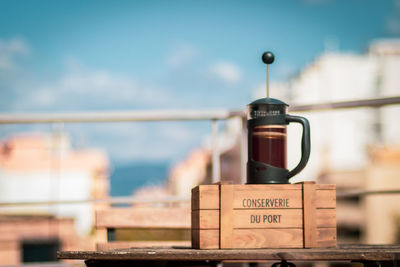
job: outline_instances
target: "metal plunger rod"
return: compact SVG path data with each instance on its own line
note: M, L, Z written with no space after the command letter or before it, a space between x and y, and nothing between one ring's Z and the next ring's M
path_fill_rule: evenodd
M267 77L266 84L267 98L269 98L269 64L267 64Z
M269 65L273 63L274 61L274 54L272 52L266 51L262 56L262 60L266 65L267 63L267 77L266 84L267 98L269 98Z

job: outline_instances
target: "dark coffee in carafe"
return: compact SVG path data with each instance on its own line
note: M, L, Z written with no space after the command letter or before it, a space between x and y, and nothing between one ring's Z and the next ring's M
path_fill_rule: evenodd
M253 129L252 140L252 158L254 161L261 162L280 168L287 168L286 163L287 162L286 157L286 127L279 125L267 125L263 126L258 126Z

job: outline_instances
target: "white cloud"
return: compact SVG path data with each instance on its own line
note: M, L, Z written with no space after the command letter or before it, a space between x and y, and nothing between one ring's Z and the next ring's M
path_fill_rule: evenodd
M116 108L120 107L125 109L139 105L149 107L155 106L161 103L168 103L173 100L165 89L151 84L141 83L131 76L115 73L105 70L90 69L86 67L77 59L71 60L70 58L67 63L67 70L63 75L56 80L37 85L30 93L29 102L23 103L35 108L46 108L57 107L61 108L83 110L89 108L101 109Z
M235 84L239 82L242 78L242 72L239 67L235 64L230 62L224 61L218 61L210 66L210 73L215 76L219 79L228 84Z
M15 66L15 61L18 56L24 56L29 54L30 52L30 47L27 42L20 38L14 38L6 40L4 39L0 39L0 71L10 70L14 68Z
M101 124L67 125L66 127L73 136L79 137L86 143L92 146L105 148L109 154L113 159L121 162L125 162L135 160L161 160L174 161L180 158L193 148L201 143L204 132L196 130L190 123L174 122L157 122L151 123L134 122L130 123L107 123Z
M42 89L36 90L30 100L34 102L37 106L41 107L44 106L48 106L55 102L57 99L57 97L54 92L50 89L52 88L44 87Z
M187 64L193 60L199 53L198 49L194 46L186 43L181 43L179 44L174 46L168 55L166 61L168 66L174 68L179 68Z

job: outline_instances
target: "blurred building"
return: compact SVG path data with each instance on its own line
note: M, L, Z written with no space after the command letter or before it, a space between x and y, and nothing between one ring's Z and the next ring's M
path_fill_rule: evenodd
M68 136L60 133L51 135L45 134L35 134L17 135L1 141L0 146L0 203L20 203L43 202L43 205L9 205L0 207L0 233L8 232L6 236L1 233L0 244L0 264L16 264L27 259L26 255L33 251L43 249L49 253L56 248L69 249L84 246L91 249L90 242L84 243L78 241L91 233L94 217L94 209L101 205L88 202L81 202L72 204L52 205L53 201L85 200L108 197L109 186L108 167L108 159L104 152L91 149L78 150L72 149ZM10 253L3 253L8 249Z
M190 197L191 189L199 184L203 183L206 178L210 176L210 170L209 166L211 158L211 155L207 149L198 149L192 152L191 152L185 160L175 165L171 170L169 176L168 183L167 187L170 194L177 196L184 197Z
M22 263L37 262L56 261L56 252L59 250L72 250L77 248L83 243L76 233L74 221L72 218L57 218L51 215L0 215L0 265L18 265Z
M174 166L169 174L168 185L169 192L174 195L189 198L192 188L200 184L208 184L212 183L212 141L208 139L204 146L194 151L183 161ZM220 155L220 167L221 169L220 180L225 181L229 181L235 183L241 183L240 170L240 157L239 138L241 138L242 125L240 119L235 118L229 120L224 124L222 129L219 134L216 146Z

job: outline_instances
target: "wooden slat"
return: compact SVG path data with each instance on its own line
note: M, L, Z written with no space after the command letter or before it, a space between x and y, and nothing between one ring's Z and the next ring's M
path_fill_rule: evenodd
M271 209L269 210L233 210L232 225L234 229L253 228L300 228L303 226L302 217L302 209L289 209L285 210ZM191 226L195 229L218 229L219 215L219 210L201 210L192 212L196 214L195 217L199 218L196 223Z
M301 247L303 243L303 236L302 229L235 229L233 232L233 237L234 241L233 244L234 248L292 248Z
M333 228L321 228L317 229L317 246L322 248L323 247L327 248L328 247L336 247L337 243L337 234L336 227L331 227Z
M232 233L232 246L235 248L274 248L281 247L290 248L301 247L303 243L302 229L234 229ZM198 246L192 248L207 249L215 249L219 247L218 242L219 234L218 230L193 230L199 238Z
M235 190L243 190L247 191L248 190L260 190L264 191L275 190L301 190L302 188L302 184L303 182L295 184L238 184L233 184ZM196 187L195 187L191 190L198 191L219 191L218 187L220 183L216 184L208 185L200 185ZM336 190L336 185L334 184L316 184L318 190Z
M190 208L177 208L171 207L169 208L115 208L96 211L96 227L101 228L161 228L165 229L170 228L190 228Z
M184 248L139 248L124 250L116 250L104 252L88 251L63 251L57 253L57 258L62 259L99 260L129 260L132 264L137 260L147 260L152 261L156 260L173 261L223 261L227 260L256 261L280 261L284 259L288 261L393 261L397 261L400 255L400 245L365 245L353 244L355 245L338 246L337 248L297 249L241 249L221 250L217 249L203 250Z
M302 219L302 209L273 209L265 210L258 209L254 210L235 210L234 215L233 224L235 229L251 228L255 229L264 228L300 228L303 226Z
M199 249L219 249L219 244L220 240L219 230L202 230L192 229L192 248Z
M192 189L192 210L205 209L218 209L219 207L219 185L213 184L215 185L200 185Z
M252 199L284 199L289 198L289 204L287 208L302 208L302 201L301 184L293 184L289 185L234 185L234 209L248 208L243 206L243 199L251 196ZM218 185L202 185L195 188L198 188L199 196L194 199L194 203L192 205L192 210L203 209L219 209L219 196ZM336 208L336 194L335 185L322 185L316 184L316 208ZM266 208L262 206L258 208Z
M278 209L263 210L257 209L259 210L233 210L233 228L284 228L303 227L303 222L302 218L303 216L301 209L296 209L276 210ZM192 219L193 217L192 229L219 229L219 210L196 210L192 212ZM316 222L317 228L329 228L336 227L336 209L316 209ZM264 215L281 215L279 219L279 223L269 222L268 221L271 217L264 218ZM260 223L251 223L251 215L260 215Z
M233 185L221 184L220 187L220 249L228 248L232 248L232 241L233 221L234 217L233 216Z
M304 182L303 185L303 232L304 236L303 238L304 244L304 248L310 248L317 247L317 241L316 208L316 186L314 182Z
M190 241L115 241L117 242L100 243L96 244L96 250L99 251L106 251L116 249L138 248L153 247L170 247L174 246L181 247L188 247L192 244L191 243Z
M316 184L316 189L319 190L336 190L336 184Z
M191 192L191 209L194 210L200 209L199 208L199 188L198 186L194 188L193 188Z
M200 234L199 230L195 229L192 228L191 231L191 248L194 248L199 249L200 247L199 240L200 242L199 232Z
M316 222L317 228L336 228L337 224L336 215L336 209L332 208L328 209L317 209L316 212Z
M171 228L166 229L162 228L113 228L114 239L112 240L108 239L108 241L162 241L181 240L181 241L190 239L190 235L191 229Z
M235 186L235 190L238 191L260 190L262 191L281 190L301 190L302 187L301 184L237 184L233 186Z
M192 220L193 218L192 225L192 229L219 229L220 225L220 214L219 210L196 210L192 211Z
M301 189L291 190L284 189L280 190L271 190L269 185L268 190L261 190L261 188L249 190L238 190L237 191L235 187L234 196L234 200L233 205L235 209L263 208L302 208L302 194Z
M336 190L334 189L330 190L326 189L318 189L319 185L316 185L316 204L315 202L316 208L336 208Z
M233 229L232 239L232 246L235 248L296 248L303 247L303 233L302 228L294 228L288 229ZM196 240L193 248L202 249L216 249L220 246L218 245L219 237L219 230L201 230L193 229L192 231L196 236ZM336 228L318 228L316 232L316 241L319 248L328 247L336 247Z

